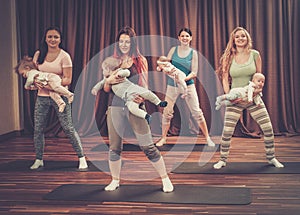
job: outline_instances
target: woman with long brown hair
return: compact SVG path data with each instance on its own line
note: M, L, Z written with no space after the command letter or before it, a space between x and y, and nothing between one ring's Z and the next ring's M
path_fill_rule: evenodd
M114 95L111 89L111 85L124 81L124 78L119 77L116 75L117 71L107 78L104 85L104 91L109 92L111 98L107 113L107 120L109 139L109 163L112 179L111 183L105 187L106 192L116 190L119 186L120 181L121 161L122 143L124 128L127 122L129 123L138 141L140 147L152 164L162 179L163 189L164 192L173 192L173 186L168 176L163 158L153 142L150 128L146 120L136 116L129 112L122 99ZM121 67L130 71L130 80L134 83L147 88L148 78L148 64L146 58L142 56L138 48L136 40L136 32L130 27L124 27L119 31L116 40L113 58L114 57L122 60ZM141 104L141 108L144 108L142 104L144 99L138 95L134 99L135 102Z

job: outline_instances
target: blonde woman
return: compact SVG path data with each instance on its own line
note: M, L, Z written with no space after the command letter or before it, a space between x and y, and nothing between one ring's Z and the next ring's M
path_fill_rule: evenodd
M224 92L227 93L232 89L240 87L245 87L250 81L253 74L262 72L262 63L260 55L257 50L252 49L252 40L247 30L241 27L237 27L232 32L226 48L220 60L220 68L216 71L222 81ZM237 122L241 115L243 110L247 109L252 117L258 124L263 131L266 154L267 161L276 167L281 168L285 166L275 158L275 151L273 130L270 118L264 103L261 98L258 106L255 102L246 103L242 103L242 98L239 98L232 101L234 103L229 105L226 108L224 120L224 126L221 139L220 160L213 166L216 170L226 166L227 158L228 158L231 140Z

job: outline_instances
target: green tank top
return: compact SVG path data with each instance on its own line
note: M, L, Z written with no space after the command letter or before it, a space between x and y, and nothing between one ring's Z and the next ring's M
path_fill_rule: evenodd
M172 56L172 64L177 68L184 72L186 75L186 76L190 74L191 72L191 66L193 54L193 49L191 49L190 53L184 58L179 57L178 54L178 47L176 47L174 52ZM172 78L168 77L167 82L168 85L175 86L174 80ZM187 85L194 84L194 80L192 79L191 79L187 81L186 82Z
M248 61L243 64L237 64L233 58L233 60L229 70L230 75L232 78L232 83L231 88L244 87L249 84L249 82L251 79L254 73L256 73L256 66L255 61L259 55L259 52L255 50L251 50L249 59L248 60Z

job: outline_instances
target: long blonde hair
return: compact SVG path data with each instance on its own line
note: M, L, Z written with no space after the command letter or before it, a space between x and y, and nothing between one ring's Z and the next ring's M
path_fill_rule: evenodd
M242 27L237 27L231 32L230 37L225 50L223 54L220 59L220 64L216 72L221 81L223 78L223 74L228 73L231 64L234 56L235 55L237 50L236 45L234 42L236 32L242 30L246 34L247 40L248 41L246 47L245 47L249 52L251 48L252 50L252 40L250 35L247 30ZM231 78L229 74L228 76L231 83Z

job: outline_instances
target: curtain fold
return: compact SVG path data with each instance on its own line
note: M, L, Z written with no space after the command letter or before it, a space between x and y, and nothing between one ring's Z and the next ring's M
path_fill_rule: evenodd
M99 133L107 136L106 118L105 113L107 108L108 96L102 91L96 98L90 94L90 90L95 83L102 78L101 61L112 53L112 49L118 30L123 26L128 25L134 28L138 36L154 35L170 38L158 40L154 43L148 44L141 38L140 46L143 54L147 52L146 56L149 63L149 72L150 90L166 89L166 78L151 71L155 71L157 57L161 54L166 55L177 36L179 29L183 27L189 27L193 33L192 47L203 57L199 62L199 70L196 85L201 107L204 113L209 127L212 133L217 133L222 127L222 113L214 111L214 104L215 96L222 93L222 88L214 73L227 42L231 31L238 26L245 27L250 33L254 42L254 48L261 52L263 72L266 76L266 82L263 94L263 99L267 107L276 134L300 134L300 100L299 54L300 46L299 38L300 32L299 18L300 8L300 0L276 0L272 1L262 0L140 0L50 0L46 1L34 0L16 0L18 27L18 39L21 55L29 54L31 57L38 48L45 29L51 25L57 25L62 29L63 37L63 46L71 55L73 62L73 79L71 88L75 93L75 100L73 106L73 115L74 123L80 135L84 136ZM170 131L171 135L178 135L180 130L185 134L193 134L198 132L198 128L192 120L181 123L182 119L186 119L190 116L183 102L179 99ZM28 134L33 132L33 111L36 93L24 91L24 104L25 130ZM261 131L245 111L242 122L236 128L235 136L249 136L256 137ZM46 130L46 136L64 136L61 128L53 110L49 116L49 120ZM147 111L153 113L161 110L147 102ZM163 90L158 90L157 94L163 100ZM161 128L153 128L153 133L159 133Z

